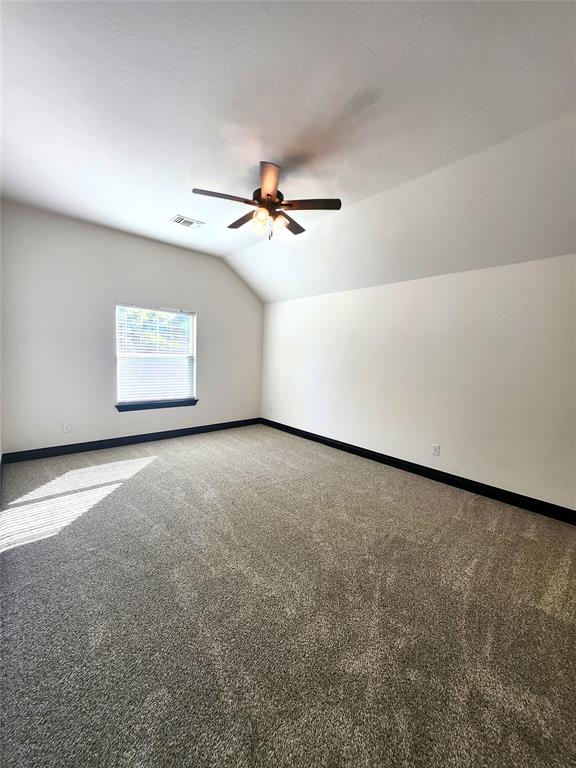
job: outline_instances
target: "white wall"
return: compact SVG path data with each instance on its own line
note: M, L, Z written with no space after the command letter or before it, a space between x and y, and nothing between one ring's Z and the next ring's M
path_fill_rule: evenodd
M1 465L3 449L2 446L2 371L3 367L2 346L2 252L1 241L0 243L0 506L2 501L2 472ZM0 233L2 232L3 224L3 213L0 206Z
M576 404L575 287L576 255L561 257L306 298L266 305L265 314L262 415L278 422L561 505L576 507ZM441 443L441 456L431 456L431 442Z
M2 305L3 361L3 448L5 452L258 417L260 405L262 304L252 291L219 259L11 203L3 203L3 263ZM115 410L115 302L185 309L198 312L197 331L197 406L119 413ZM72 422L72 434L63 434L64 421Z
M566 256L324 295L267 305L265 312L262 409L260 403L262 304L221 260L11 203L3 204L2 261L2 450L6 452L262 416L313 432L562 505L576 507L576 335L575 256ZM115 410L114 303L125 302L181 308L198 311L198 405L194 407L119 413ZM431 442L441 442L441 456L431 457ZM63 421L73 422L72 435L62 433Z

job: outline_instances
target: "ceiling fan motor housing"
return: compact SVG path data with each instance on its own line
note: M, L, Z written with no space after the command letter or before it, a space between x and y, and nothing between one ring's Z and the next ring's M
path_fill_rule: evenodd
M277 189L275 200L266 199L266 200L262 197L261 188L259 188L254 191L253 195L253 199L264 207L273 206L283 201L285 196Z

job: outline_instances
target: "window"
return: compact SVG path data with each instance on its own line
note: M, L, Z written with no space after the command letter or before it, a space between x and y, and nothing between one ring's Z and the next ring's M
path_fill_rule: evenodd
M116 312L117 390L117 409L122 411L196 404L195 377L195 313L117 305Z

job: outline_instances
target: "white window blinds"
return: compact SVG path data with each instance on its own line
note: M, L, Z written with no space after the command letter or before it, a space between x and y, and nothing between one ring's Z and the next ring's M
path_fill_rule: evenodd
M116 311L117 373L118 403L148 402L186 399L195 398L195 314L118 305Z

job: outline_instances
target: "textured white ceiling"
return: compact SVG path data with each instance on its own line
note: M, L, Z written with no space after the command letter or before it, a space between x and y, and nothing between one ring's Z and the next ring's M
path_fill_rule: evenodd
M336 216L323 218L305 235L290 238L286 233L269 243L265 241L227 257L230 264L266 301L284 300L322 293L345 290L550 257L576 252L576 175L575 152L576 120L569 116L554 121L394 188L347 206Z
M432 266L413 245L404 253L403 269L380 252L378 269L363 256L351 263L351 249L374 250L379 234L370 228L376 215L394 229L419 227L418 242L434 238L438 218L400 216L398 205L424 204L425 194L393 193L450 164L461 174L465 157L483 157L493 145L510 146L511 137L533 131L540 169L551 142L543 126L574 110L575 4L546 2L452 3L181 2L3 3L3 193L10 198L156 239L226 257L265 298L284 298L430 274ZM225 226L244 212L243 206L191 195L193 185L248 196L258 184L257 164L263 158L286 166L280 187L289 197L340 196L345 207L341 213L305 213L297 218L309 229L304 235L262 243L249 227L231 232ZM475 268L479 258L468 248L435 271ZM168 222L177 213L206 221L203 229L190 231ZM518 243L509 254L505 247L489 257L498 264L517 259ZM570 140L560 128L563 157L570 162ZM546 189L567 189L561 163L562 180L548 179ZM350 227L363 228L374 237L350 238ZM543 224L555 227L553 210ZM520 183L539 183L533 173ZM458 188L475 186L472 178Z

